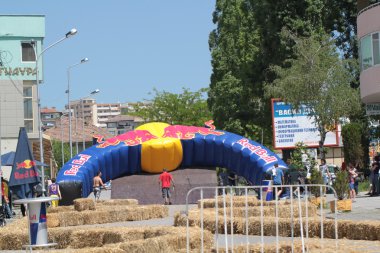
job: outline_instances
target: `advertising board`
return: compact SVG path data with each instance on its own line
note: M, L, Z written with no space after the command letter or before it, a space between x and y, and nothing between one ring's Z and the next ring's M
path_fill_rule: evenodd
M314 122L313 117L309 117L311 110L308 106L302 106L297 110L293 109L291 105L276 99L272 99L272 109L273 131L274 148L281 149L294 148L297 142L303 142L308 147L318 147L319 145L320 135L317 126ZM337 131L333 130L328 132L323 146L338 146L339 142Z

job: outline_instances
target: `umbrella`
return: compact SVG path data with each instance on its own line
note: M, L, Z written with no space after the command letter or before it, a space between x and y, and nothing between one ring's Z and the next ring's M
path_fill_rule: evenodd
M14 155L12 170L10 175L9 186L12 191L20 198L29 198L33 197L33 190L34 186L40 184L41 180L39 176L33 155L30 149L29 143L26 131L24 127L20 127L19 136L16 151Z
M1 165L4 166L13 166L13 164L15 156L16 151L12 151L5 154L1 155ZM39 161L35 161L37 166L43 166L47 167L49 165L44 164Z

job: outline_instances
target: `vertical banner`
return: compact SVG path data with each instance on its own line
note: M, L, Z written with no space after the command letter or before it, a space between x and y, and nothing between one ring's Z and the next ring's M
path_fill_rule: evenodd
M46 203L44 202L33 202L28 204L29 211L30 233L30 239L31 245L41 245L48 244L47 226L46 219Z

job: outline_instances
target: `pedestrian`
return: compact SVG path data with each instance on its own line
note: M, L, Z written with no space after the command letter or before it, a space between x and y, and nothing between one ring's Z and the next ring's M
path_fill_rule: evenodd
M331 175L329 171L328 164L327 166L326 161L325 159L321 159L321 165L319 167L319 172L321 173L324 185L329 185L331 179ZM325 196L326 192L326 187L323 187L323 193Z
M379 171L380 167L379 160L380 162L380 158L377 154L377 156L375 156L375 160L372 165L373 176L372 181L372 192L371 196L376 196L380 193L379 188Z
M350 196L350 200L351 198L352 202L355 202L356 193L355 190L355 179L358 175L355 171L355 169L352 163L349 163L348 167L349 177L349 182Z
M60 186L56 183L56 179L54 178L52 178L51 181L52 182L48 187L48 196L52 197L53 198L59 198L59 200L53 200L52 199L51 204L53 208L58 206L58 203L61 198L61 193L59 187Z
M173 188L174 191L174 181L172 175L169 173L168 172L166 168L164 168L162 173L160 174L159 179L159 183L161 190L162 194L162 198L163 196L165 202L163 203L166 205L170 205L172 204L170 200L171 195L170 190L171 184Z
M102 186L105 190L106 188L103 182L101 177L102 175L101 171L99 170L96 175L93 179L93 191L95 199L95 202L100 196L101 188Z
M237 175L232 171L231 170L228 176L228 185L233 187L236 186L237 180ZM237 192L233 192L236 190L231 189L231 194L233 194Z
M273 183L276 193L276 199L278 199L282 193L283 189L282 190L282 186L284 182L284 174L282 170L278 167L278 163L275 163L273 167L266 172L269 172L272 177Z
M3 207L5 211L6 218L13 218L12 212L9 205L8 190L8 186L5 180L2 179L1 183L2 191L2 201Z
M226 172L224 168L220 169L220 170L218 174L218 186L219 186L223 187L228 185L227 180L228 177L227 176ZM222 195L224 191L224 187L223 189L218 189L219 196L220 195Z

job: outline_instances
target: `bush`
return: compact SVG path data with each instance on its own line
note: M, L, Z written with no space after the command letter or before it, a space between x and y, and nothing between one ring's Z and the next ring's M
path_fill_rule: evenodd
M348 176L346 172L347 171L338 171L336 174L335 182L333 184L333 188L335 189L337 196L338 200L342 200L347 198L348 196L349 189L348 180Z
M322 184L323 186L324 182L321 173L316 169L312 169L311 174L311 184ZM320 197L320 187L311 187L311 193L316 197Z

